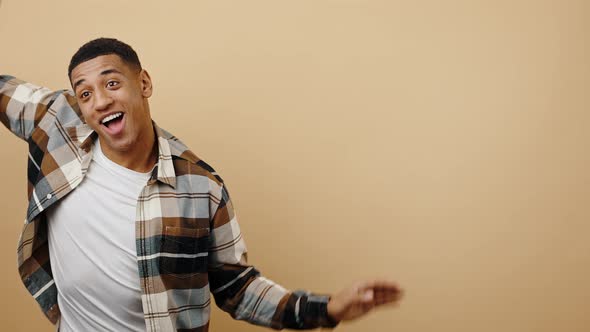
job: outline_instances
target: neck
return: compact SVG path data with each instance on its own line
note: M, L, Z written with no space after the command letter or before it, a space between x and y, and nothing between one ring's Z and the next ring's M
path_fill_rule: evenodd
M103 154L112 161L122 166L137 172L145 173L151 171L157 160L158 150L158 144L157 146L153 128L147 133L147 137L144 139L139 139L137 143L127 151L122 152L109 149L101 140L101 146ZM149 150L149 154L145 152Z

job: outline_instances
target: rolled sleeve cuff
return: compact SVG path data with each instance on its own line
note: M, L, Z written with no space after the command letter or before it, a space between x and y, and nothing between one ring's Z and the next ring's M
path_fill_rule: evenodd
M301 294L297 302L295 311L297 324L302 328L312 328L316 327L333 328L337 326L340 323L331 319L328 315L327 307L331 296L325 295Z

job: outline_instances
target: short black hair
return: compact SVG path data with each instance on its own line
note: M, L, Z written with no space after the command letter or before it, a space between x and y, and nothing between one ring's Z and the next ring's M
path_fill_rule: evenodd
M139 70L142 68L137 53L128 44L113 38L99 38L90 41L80 47L76 53L72 57L68 69L68 76L71 82L71 74L73 69L80 64L87 61L102 55L116 54L126 63Z

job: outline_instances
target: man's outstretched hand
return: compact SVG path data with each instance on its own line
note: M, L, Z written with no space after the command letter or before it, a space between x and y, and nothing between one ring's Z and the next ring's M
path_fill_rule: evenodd
M328 315L332 320L337 321L353 320L365 314L374 308L378 306L397 303L402 297L402 290L394 282L383 280L374 280L370 281L359 282L331 297L327 307Z

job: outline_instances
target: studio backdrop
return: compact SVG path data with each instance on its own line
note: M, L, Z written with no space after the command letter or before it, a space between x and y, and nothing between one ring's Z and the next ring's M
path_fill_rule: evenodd
M227 184L248 246L250 263L285 287L330 294L361 278L384 277L398 281L406 293L400 307L379 310L356 322L341 325L337 331L472 332L586 332L590 330L590 240L590 2L584 0L442 1L309 1L73 1L4 0L0 6L0 71L52 89L68 88L67 68L71 55L84 43L99 36L120 38L134 47L155 83L150 103L153 117L160 127L170 130L217 170ZM1 331L54 331L20 281L16 264L16 247L26 210L26 144L3 128L0 132L1 165L0 284ZM264 331L258 327L235 321L215 307L210 331Z

